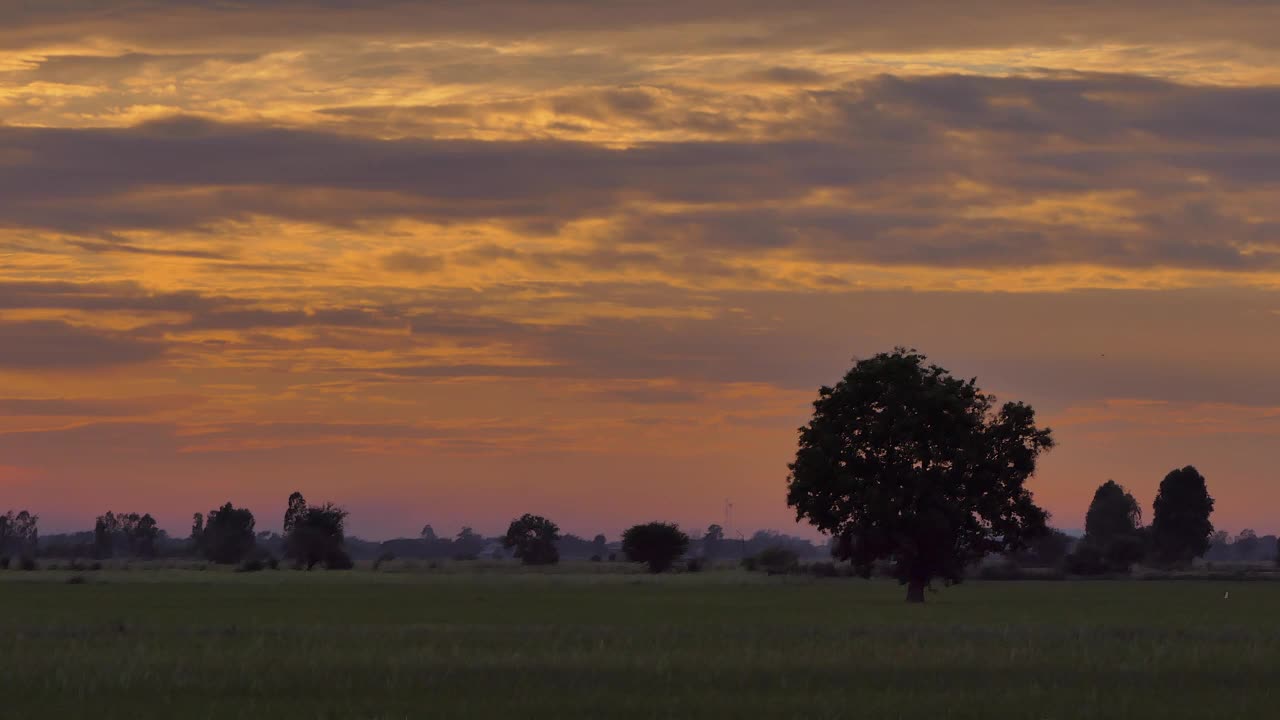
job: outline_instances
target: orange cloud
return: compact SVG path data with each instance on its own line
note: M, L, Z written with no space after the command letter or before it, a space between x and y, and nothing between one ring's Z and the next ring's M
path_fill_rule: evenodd
M52 522L78 524L108 505L148 503L173 528L230 494L264 512L295 487L350 503L358 531L376 536L416 531L428 512L490 529L533 506L583 534L658 517L705 525L731 496L744 524L790 528L780 486L812 393L860 356L905 343L1006 397L1033 402L1063 440L1037 480L1038 496L1070 527L1096 483L1111 476L1144 493L1170 467L1196 462L1219 494L1224 526L1257 525L1280 398L1271 379L1280 335L1280 53L1265 4L1125 0L1068 9L1003 0L973 4L817 2L748 6L722 1L585 9L582 3L490 0L462 5L272 1L223 8L196 1L116 3L70 1L0 12L0 412L0 482Z

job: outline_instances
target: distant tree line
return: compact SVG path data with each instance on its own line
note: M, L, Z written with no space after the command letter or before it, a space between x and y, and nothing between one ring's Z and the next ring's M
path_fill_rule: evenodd
M616 543L599 533L590 539L562 533L551 519L529 514L513 520L505 536L486 537L465 526L452 538L439 537L430 524L423 527L419 537L371 542L345 536L346 511L331 503L310 506L300 493L293 493L286 504L282 534L257 531L253 512L227 503L206 513L195 513L189 538L173 538L159 528L151 514L106 512L96 519L93 531L40 537L37 516L25 510L0 515L0 562L39 556L104 559L116 558L201 557L213 563L275 565L282 560L307 569L350 567L354 559L386 558L470 560L513 558L530 565L554 564L561 559L602 561L631 560L658 572L672 568L677 560L744 562L750 568L782 570L805 558L822 557L824 550L808 540L764 529L732 539L720 524L711 524L699 537L691 537L672 524L650 523L630 527ZM1249 528L1234 536L1214 529L1209 519L1213 506L1204 477L1192 466L1169 472L1156 495L1151 525L1144 525L1141 506L1127 489L1111 480L1098 487L1086 515L1084 536L1078 539L1050 527L1004 557L1022 567L1059 568L1075 574L1125 573L1137 563L1158 567L1185 567L1198 557L1213 562L1270 562L1278 560L1276 535L1259 536ZM840 556L839 540L833 538L824 552Z
M156 556L159 529L155 520L150 514L126 513L115 514L109 511L96 519L93 534L94 556L100 558L109 558L119 555L124 555L142 558L152 558Z
M1244 529L1233 537L1226 531L1216 531L1211 538L1209 548L1203 558L1209 562L1280 562L1280 539L1276 535L1270 534L1259 536L1253 529Z
M347 569L354 565L346 546L345 525L347 511L333 504L311 505L297 492L288 497L283 535L255 531L256 519L248 508L238 508L229 502L207 514L194 514L190 537L176 540L160 529L151 514L107 512L97 518L92 531L56 535L40 539L37 528L38 518L27 511L0 516L0 560L7 566L12 555L32 560L38 555L71 559L90 558L101 560L114 558L201 557L218 564L242 564L248 570L278 565L280 556L307 570L320 566L330 569Z
M549 518L528 514L513 520L504 536L487 538L465 526L452 538L439 537L430 524L418 536L373 543L345 536L346 511L331 503L312 505L296 491L287 500L281 534L257 531L254 513L229 502L206 513L195 513L189 538L175 540L159 529L151 514L107 512L95 519L94 531L39 537L37 516L27 511L0 514L0 564L38 556L105 559L113 558L200 557L214 563L260 569L284 562L300 568L350 569L355 558L453 559L461 560L514 558L528 565L554 564L562 558L599 561L626 560L643 564L653 572L666 571L684 558L693 570L714 561L742 561L747 568L783 572L795 567L801 559L818 557L824 551L808 540L766 530L731 539L720 524L711 524L700 537L691 537L674 525L657 522L632 526L613 544L601 533L590 539L563 533ZM1137 563L1160 567L1185 567L1198 558L1221 562L1253 562L1277 560L1277 537L1246 530L1234 537L1214 529L1209 519L1214 504L1202 475L1190 465L1167 474L1153 503L1152 524L1144 526L1141 506L1124 487L1110 480L1098 487L1086 515L1084 537L1077 539L1051 527L1028 538L1019 549L1003 554L1008 561L1029 568L1058 568L1074 574L1124 573ZM825 550L839 559L845 551L834 537Z
M215 564L236 565L252 570L278 567L281 562L303 569L344 569L352 567L355 559L515 559L529 565L550 565L563 559L637 562L658 573L669 569L686 557L699 567L708 560L736 560L781 547L804 558L820 555L821 549L807 540L771 531L758 531L749 538L728 539L720 525L711 525L701 538L693 539L671 523L648 523L628 529L620 542L611 542L601 533L589 539L562 532L549 518L527 514L513 520L504 536L486 537L465 526L452 538L439 537L430 524L423 527L419 537L372 542L346 537L347 511L331 503L312 505L296 491L286 501L281 534L257 530L253 512L230 502L204 513L194 513L189 537L175 538L159 528L151 514L107 512L96 518L93 531L39 537L37 516L25 511L0 516L0 560L7 566L10 557L32 560L37 557L104 560L200 557Z
M595 561L622 560L640 563L653 572L664 572L683 559L692 570L714 561L740 561L748 568L788 573L803 559L822 555L822 549L805 539L765 530L731 539L720 524L711 524L701 536L693 539L674 524L655 522L632 526L613 544L601 533L590 539L563 533L551 519L529 513L513 520L504 536L487 538L465 526L452 538L439 537L430 524L418 536L373 543L345 536L347 511L331 503L312 505L297 491L287 499L281 534L257 531L253 512L229 503L194 517L189 538L169 538L150 514L106 512L96 519L93 531L40 538L37 516L27 511L0 514L0 566L8 567L14 557L26 563L37 556L104 559L115 558L200 557L214 563L261 569L285 562L302 569L347 569L355 559L516 559L527 565L550 565L564 558ZM1152 524L1144 526L1141 506L1123 486L1109 480L1097 488L1086 515L1084 537L1077 539L1051 527L1029 536L1019 548L1003 554L1007 561L1028 568L1058 568L1074 574L1126 573L1137 563L1166 568L1185 567L1198 558L1221 562L1276 561L1277 537L1245 530L1235 537L1214 529L1209 519L1214 503L1203 476L1190 465L1167 474L1153 503ZM838 559L848 554L838 536L825 549Z

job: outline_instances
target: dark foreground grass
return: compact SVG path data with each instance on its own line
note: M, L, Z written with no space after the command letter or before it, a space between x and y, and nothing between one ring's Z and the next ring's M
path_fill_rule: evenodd
M1280 583L1137 582L973 583L933 594L925 606L906 607L900 587L884 582L765 580L726 574L671 577L390 576L365 573L318 575L284 572L253 575L138 572L96 575L88 584L66 584L54 573L0 575L0 715L6 718L310 718L551 717L1022 718L1280 718L1276 676L1280 653Z

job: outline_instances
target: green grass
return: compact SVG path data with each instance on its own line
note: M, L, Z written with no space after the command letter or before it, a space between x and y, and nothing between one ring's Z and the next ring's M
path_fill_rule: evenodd
M613 574L504 575L269 572L247 575L210 571L130 571L88 573L88 584L66 584L66 572L0 573L0 717L182 718L663 717L892 718L1275 718L1275 670L1280 659L1280 583L1158 582L976 582L933 593L925 606L905 606L902 588L887 582L774 578L730 572L660 577Z

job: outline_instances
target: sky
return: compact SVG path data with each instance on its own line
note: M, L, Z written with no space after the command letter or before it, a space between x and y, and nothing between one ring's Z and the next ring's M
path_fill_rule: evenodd
M907 345L1003 399L1028 401L1059 441L1030 484L1058 527L1079 528L1094 487L1111 478L1130 488L1147 511L1167 471L1192 463L1207 476L1219 529L1280 530L1280 32L1280 5L1264 0L950 1L510 0L410 3L383 0L15 0L0 3L0 506L38 511L44 531L86 528L103 510L151 512L169 532L184 535L192 514L233 500L276 529L291 490L348 507L352 532L372 539L414 534L427 522L444 535L465 524L493 534L522 512L539 513L584 536L658 519L698 530L732 510L730 533L766 528L810 535L785 505L786 467L819 385L834 383L855 359Z

